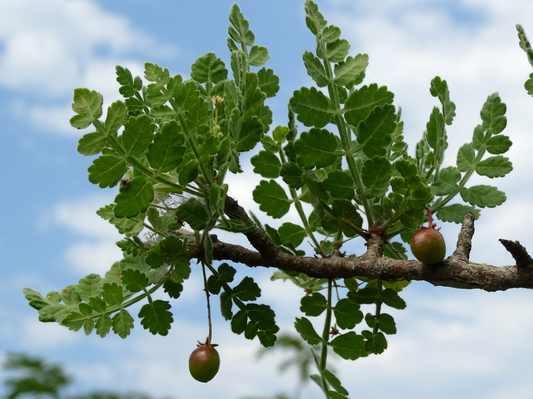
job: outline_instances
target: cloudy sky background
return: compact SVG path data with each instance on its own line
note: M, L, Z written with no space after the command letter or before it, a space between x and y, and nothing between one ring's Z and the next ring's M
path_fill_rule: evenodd
M102 190L88 182L86 169L92 161L75 152L81 132L69 126L73 88L84 87L101 92L107 105L120 98L113 68L119 63L140 76L146 60L188 77L192 61L211 50L227 62L226 36L231 0L170 1L124 0L0 0L0 115L3 227L0 231L1 270L0 291L0 352L19 351L61 363L77 380L70 393L79 393L98 388L119 391L142 391L162 398L271 396L279 392L294 393L297 386L296 373L277 374L276 365L281 358L274 354L259 361L254 357L259 345L231 333L228 324L216 315L215 336L223 363L219 375L208 385L195 382L188 374L187 359L196 342L206 336L205 306L199 275L192 276L181 298L173 303L174 323L168 337L154 337L138 324L126 341L111 335L104 339L71 332L57 325L38 323L36 312L28 306L20 291L27 286L44 293L60 289L91 272L103 273L121 254L114 244L121 236L94 212L112 201L116 189ZM371 56L365 83L377 82L395 92L395 104L403 107L406 139L412 152L437 101L429 93L429 81L437 75L447 80L458 114L449 132L450 148L445 164L454 165L458 147L470 140L474 127L480 122L479 111L487 96L497 91L507 105L508 126L505 132L514 144L509 154L515 170L502 181L482 181L504 190L509 198L501 208L484 210L476 226L472 260L497 265L512 265L512 259L497 240L503 238L518 240L533 252L531 197L533 102L522 86L532 70L519 46L514 24L520 23L533 38L533 3L525 0L467 0L447 1L417 0L358 2L351 0L318 0L318 4L327 21L340 27L352 46L352 54L363 52ZM381 398L392 391L397 398L531 398L533 389L532 364L533 295L526 290L492 293L435 288L425 283L413 283L403 295L409 305L405 311L393 311L400 333L389 338L389 348L383 355L357 361L334 363L343 382L354 397ZM274 125L286 124L286 105L292 91L310 83L300 58L304 50L314 50L313 37L304 24L303 0L271 0L267 2L244 0L238 2L256 36L257 44L268 46L271 58L267 65L281 77L281 91L269 104L274 111ZM263 301L274 306L280 326L289 331L298 310L300 293L286 284L269 282L270 271L253 271L263 290ZM230 191L243 205L256 210L251 198L253 176L232 177ZM459 226L442 226L451 255ZM321 398L320 391L310 384L300 397Z

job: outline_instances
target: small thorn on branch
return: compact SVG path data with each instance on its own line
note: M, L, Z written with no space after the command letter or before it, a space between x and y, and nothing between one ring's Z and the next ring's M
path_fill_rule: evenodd
M509 253L510 252L514 259L515 259L517 268L519 273L526 273L533 272L533 259L528 253L525 247L522 246L518 241L514 241L502 239L499 240Z

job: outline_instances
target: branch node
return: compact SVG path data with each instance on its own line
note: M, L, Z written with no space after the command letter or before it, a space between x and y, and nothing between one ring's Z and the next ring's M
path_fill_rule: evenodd
M513 241L502 239L498 239L506 249L513 257L515 259L517 268L519 273L529 273L533 272L533 259L528 253L525 247L524 247L517 241Z

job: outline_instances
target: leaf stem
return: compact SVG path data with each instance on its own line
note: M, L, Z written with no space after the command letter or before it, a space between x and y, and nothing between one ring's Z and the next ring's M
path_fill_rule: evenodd
M211 315L210 300L210 296L209 292L207 288L207 280L205 266L205 264L202 260L202 269L204 285L204 290L206 294L207 311L208 323L208 331L209 329L208 338L208 342L212 343L212 324Z

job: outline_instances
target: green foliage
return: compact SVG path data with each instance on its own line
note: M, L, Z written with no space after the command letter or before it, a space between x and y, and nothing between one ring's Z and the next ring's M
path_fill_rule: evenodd
M400 108L394 104L394 93L374 82L362 85L370 58L365 54L350 55L350 46L337 26L329 25L312 0L305 0L305 22L317 42L314 50L303 53L303 66L316 85L295 90L289 101L288 124L271 129L273 115L266 102L279 92L279 78L263 65L269 60L268 50L259 44L238 5L231 6L228 31L229 67L211 51L193 62L189 80L155 64L145 63L144 79L119 66L115 69L123 100L110 104L102 121L103 96L86 88L74 90L72 127L94 129L79 138L78 152L94 158L88 169L89 181L103 188L121 185L113 203L96 211L127 237L117 243L125 255L103 277L92 274L60 291L42 295L26 287L24 294L43 322L57 322L72 330L105 336L112 331L124 339L135 323L127 308L146 299L138 315L142 326L153 334L167 335L173 321L171 301L151 298L160 288L171 298L178 299L191 273L191 259L201 262L207 297L219 295L221 312L233 332L258 341L265 347L273 347L279 330L272 308L258 302L262 290L250 276L238 276L235 268L228 264L214 265L215 228L247 236L265 261L270 255L258 247L277 248L290 256L303 257L310 246L315 257L357 256L346 243L379 233L387 242L385 256L406 260L404 245L425 220L427 206L441 221L459 223L468 211L478 218L482 208L500 206L507 198L491 181L506 176L514 168L505 154L513 143L503 132L507 124L506 107L498 93L490 94L480 110L480 123L474 127L472 138L459 148L454 165L443 167L456 110L447 82L437 75L427 86L436 103L412 156L404 139ZM347 279L324 279L286 270L274 272L272 278L294 283L304 294L295 327L301 338L297 347L309 349L305 368L311 356L319 373L310 376L329 398L346 398L349 394L327 365L329 355L353 360L384 352L388 335L397 333L393 315L383 312L387 306L397 312L407 306L399 294L409 282L391 282L355 277ZM255 173L264 178L253 190L253 199L266 215L279 220L293 210L302 223L284 221L278 229L228 209L226 174L242 172L241 163L249 160ZM521 45L533 66L533 52L522 28L517 26ZM492 184L468 184L473 175L490 180ZM525 84L529 94L533 93L533 73ZM240 154L254 150L249 157Z

